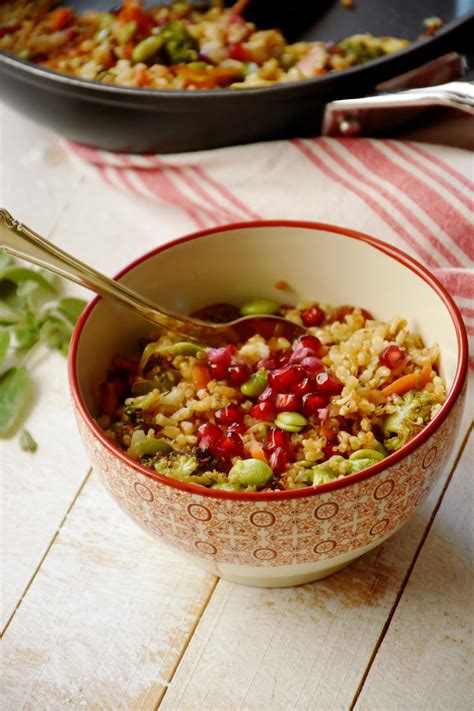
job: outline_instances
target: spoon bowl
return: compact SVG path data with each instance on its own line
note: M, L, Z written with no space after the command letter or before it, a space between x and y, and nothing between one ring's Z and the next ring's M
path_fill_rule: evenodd
M54 245L15 218L6 209L0 209L0 248L11 254L57 274L82 286L107 299L112 299L133 310L139 315L160 328L176 333L189 340L199 342L215 347L244 341L253 335L259 334L267 338L273 336L284 337L291 341L305 333L306 329L281 317L270 315L245 316L227 323L212 323L173 312L152 302L124 285L109 278Z

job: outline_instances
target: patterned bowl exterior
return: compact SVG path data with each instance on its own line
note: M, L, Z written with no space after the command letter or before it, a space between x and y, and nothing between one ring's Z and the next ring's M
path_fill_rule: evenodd
M104 485L121 508L140 526L151 535L178 549L204 560L248 566L271 567L320 562L343 556L356 557L359 550L383 541L411 516L428 494L446 462L460 421L465 392L463 392L442 424L426 441L408 455L387 468L361 479L328 491L315 491L306 496L263 500L257 496L251 499L221 498L199 492L198 487L192 493L143 474L103 443L76 408L76 414L81 434L91 459Z

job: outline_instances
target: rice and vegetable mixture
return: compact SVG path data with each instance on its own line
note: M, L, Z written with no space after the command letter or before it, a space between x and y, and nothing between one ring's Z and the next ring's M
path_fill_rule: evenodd
M140 361L117 356L101 389L102 416L97 421L109 439L130 455L152 470L181 481L229 491L285 490L318 485L363 470L406 444L436 415L446 397L445 384L436 371L438 345L425 346L420 336L408 330L406 321L398 316L387 322L379 321L363 309L347 306L336 307L310 302L296 307L261 299L246 304L240 309L227 304L213 305L195 315L212 321L228 321L242 314L276 314L307 327L308 332L291 343L285 338L254 336L242 344L210 349L163 333L143 345Z
M212 2L207 10L186 2L176 2L169 6L158 5L145 9L140 1L128 0L108 12L86 11L79 15L69 8L60 6L58 0L7 0L0 4L0 50L9 51L43 66L81 78L125 86L164 89L213 89L227 87L239 89L312 78L367 62L375 58L401 50L409 44L408 40L364 34L355 35L338 42L300 42L289 45L278 29L259 30L242 16L249 0L241 0L228 9L220 2Z

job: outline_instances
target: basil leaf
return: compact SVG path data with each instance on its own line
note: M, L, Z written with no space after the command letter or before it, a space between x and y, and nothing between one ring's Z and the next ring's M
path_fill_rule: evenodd
M35 452L38 446L36 442L28 430L22 429L20 434L19 441L20 448L24 451Z
M31 269L13 266L4 270L1 276L2 280L5 280L13 282L18 285L28 281L33 281L52 293L56 295L57 291L56 288L40 273Z
M82 299L71 297L63 297L59 299L57 306L58 309L66 318L73 325L75 325L85 306L86 302Z
M65 348L67 350L72 332L72 327L65 321L56 317L50 316L44 321L40 331L40 339L47 344L50 348L57 349L64 353Z
M6 356L10 342L10 335L8 331L2 331L0 334L0 364L3 362Z
M31 393L31 383L29 375L25 367L8 369L0 378L0 437L5 437L12 433L20 421L25 411L30 399Z

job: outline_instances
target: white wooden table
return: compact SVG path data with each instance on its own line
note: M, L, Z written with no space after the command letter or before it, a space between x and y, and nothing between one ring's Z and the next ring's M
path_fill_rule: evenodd
M1 625L3 632L2 710L24 709L183 710L247 710L386 711L463 711L474 704L472 677L473 571L472 485L474 437L467 407L449 463L425 505L397 535L344 571L319 583L292 589L270 590L246 588L215 579L145 535L130 522L101 487L84 454L69 404L65 360L54 354L35 366L38 395L27 425L40 445L34 456L19 449L17 440L1 441L2 506ZM53 135L4 108L1 117L1 201L14 215L100 269L112 274L144 250L194 228L176 208L156 205L120 194L94 177L84 177L69 160ZM166 220L172 214L172 234Z

